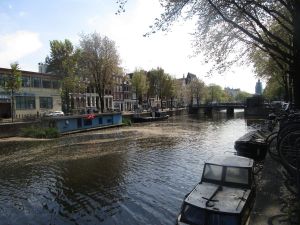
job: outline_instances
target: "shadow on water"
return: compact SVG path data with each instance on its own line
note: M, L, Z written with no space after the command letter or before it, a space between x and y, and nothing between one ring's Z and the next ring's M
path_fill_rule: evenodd
M49 143L1 154L0 191L0 224L166 224L174 224L183 198L201 178L203 162L212 156L233 150L233 142L247 131L246 121L237 114L231 119L221 114L211 118L206 118L195 116L184 116L172 117L167 121L119 128L66 136Z

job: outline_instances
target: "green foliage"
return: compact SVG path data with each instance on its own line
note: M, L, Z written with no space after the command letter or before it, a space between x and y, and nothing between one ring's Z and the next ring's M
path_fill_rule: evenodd
M207 100L210 102L222 102L227 101L227 97L223 90L221 86L213 84L210 84L207 89Z
M122 124L126 125L127 126L131 126L132 125L132 121L130 119L126 118L123 117L122 120Z
M194 100L195 98L197 104L198 106L201 102L201 100L204 100L207 93L207 89L204 82L201 80L197 79L193 79L188 85L187 88L188 92L188 98L189 98L191 102L189 103L194 104Z
M11 66L11 74L7 77L5 82L4 87L5 90L10 92L13 93L19 90L21 86L22 82L22 77L19 65L18 63L12 63Z
M120 62L119 55L117 51L116 46L114 41L105 36L103 37L98 33L95 32L87 35L81 34L80 47L82 64L86 71L89 79L96 89L97 93L99 97L100 104L100 108L101 112L104 112L104 99L105 91L111 89L113 84L113 75L120 73L120 68L119 66Z
M142 70L136 70L133 75L132 80L132 85L135 90L137 97L138 100L139 98L139 103L141 104L143 96L146 94L149 88L149 84L147 79L146 72Z
M279 82L275 79L277 78L272 78L270 79L269 79L264 90L263 94L265 98L271 101L274 100L283 100L285 95L285 91L283 86L279 84Z
M14 113L14 93L18 91L21 87L22 81L22 76L19 65L17 62L11 64L11 73L5 78L5 82L2 84L4 89L5 90L10 93L11 97L11 117L13 123Z
M242 102L246 101L247 98L252 96L252 95L248 93L243 91L239 91L239 92L236 96L234 100L238 102Z
M70 104L70 100L69 93L81 93L85 91L86 85L80 78L82 76L82 72L80 69L79 65L81 54L80 50L75 50L73 44L67 39L63 40L65 41L60 41L56 40L50 41L50 56L46 56L46 62L48 66L47 71L59 76L62 78L62 94L61 92L63 107L65 107L63 111L69 112L71 107Z
M57 129L55 128L49 128L37 127L31 126L33 127L24 128L21 130L22 136L26 137L39 138L55 138L59 137L59 133Z

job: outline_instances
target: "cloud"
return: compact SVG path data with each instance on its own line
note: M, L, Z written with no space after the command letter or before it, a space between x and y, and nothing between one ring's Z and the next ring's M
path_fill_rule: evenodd
M17 61L26 56L38 50L42 47L42 43L39 38L39 34L34 32L26 31L16 31L16 32L8 34L2 35L0 35L0 60L1 64L0 66L9 67L10 63Z

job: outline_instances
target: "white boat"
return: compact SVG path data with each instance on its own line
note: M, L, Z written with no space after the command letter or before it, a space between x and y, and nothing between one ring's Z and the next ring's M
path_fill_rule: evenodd
M235 156L226 156L215 158L204 164L204 167L201 182L197 184L191 192L187 194L182 205L180 214L177 219L177 224L180 225L190 224L195 225L245 225L249 218L250 212L253 207L256 193L253 172L253 160L245 157Z

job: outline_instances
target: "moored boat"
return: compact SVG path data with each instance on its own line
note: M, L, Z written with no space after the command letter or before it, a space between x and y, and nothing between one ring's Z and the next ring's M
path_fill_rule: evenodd
M134 115L131 120L133 121L131 122L137 123L146 122L161 121L166 120L170 117L166 113L158 112L153 113L155 112L151 113L151 116L147 116L147 117L142 116L139 114Z
M249 219L250 212L254 204L255 196L256 193L253 172L253 160L248 158L237 156L228 156L221 158L216 158L211 161L205 163L202 176L201 182L197 184L193 190L186 196L182 205L180 213L177 219L177 224L180 225L190 224L197 225L245 225Z
M254 159L255 161L259 161L264 160L265 157L267 152L268 146L265 135L262 132L258 131L252 131L247 133L235 141L235 145L234 146L237 152L237 155L246 157Z

